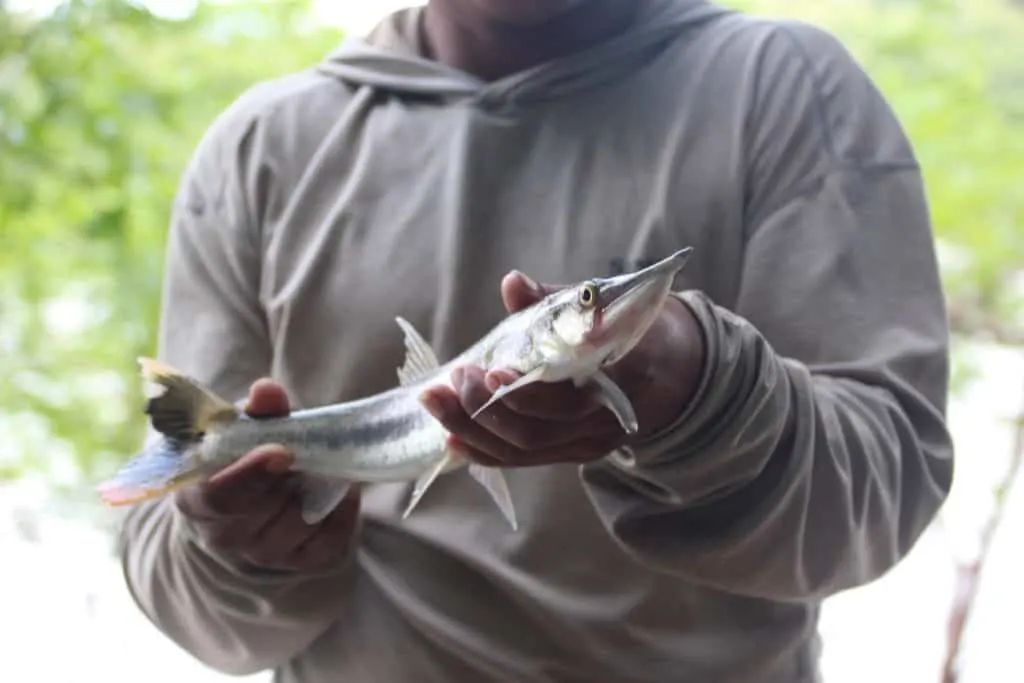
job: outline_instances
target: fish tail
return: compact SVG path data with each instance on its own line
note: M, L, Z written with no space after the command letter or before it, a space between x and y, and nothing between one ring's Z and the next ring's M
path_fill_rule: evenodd
M199 448L205 436L232 423L241 416L239 409L196 381L168 365L148 358L139 358L142 375L155 390L148 400L145 409L152 427L160 436L122 467L114 476L99 487L101 497L109 506L127 505L158 497L206 477L210 471L199 454Z
M113 476L98 487L101 499L108 505L113 507L130 505L160 497L187 485L198 482L206 477L207 472L199 458L192 457L193 449L187 444L164 437L160 437L146 447L127 463Z

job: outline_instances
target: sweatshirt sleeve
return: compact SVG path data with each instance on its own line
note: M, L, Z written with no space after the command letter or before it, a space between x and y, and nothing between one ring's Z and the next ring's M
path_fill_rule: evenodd
M881 95L840 44L822 31L803 25L786 25L776 30L761 56L758 92L745 147L748 192L746 242L737 301L728 309L696 290L676 295L694 312L706 339L705 367L695 399L674 424L624 455L582 467L584 485L602 521L621 545L642 563L694 583L738 594L773 600L814 601L879 578L905 556L930 523L948 493L953 473L952 443L945 424L948 365L947 320L921 175L906 137Z
M185 173L173 208L167 250L159 343L161 359L198 378L228 400L243 399L253 381L270 373L271 345L259 298L260 262L259 206L252 200L251 178L264 176L249 169L251 164L261 159L258 124L252 112L258 92L243 98L218 119L202 140ZM280 665L308 646L337 616L349 563L317 576L257 571L223 557L205 547L169 498L131 508L121 522L119 550L128 589L142 612L169 638L206 665L228 674L245 675Z

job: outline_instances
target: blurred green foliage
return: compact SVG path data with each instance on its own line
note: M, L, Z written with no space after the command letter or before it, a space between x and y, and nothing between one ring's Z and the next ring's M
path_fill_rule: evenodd
M200 6L194 15L180 21L161 18L122 0L74 0L41 19L4 12L0 1L0 435L0 478L38 473L58 486L75 487L99 478L136 447L142 435L141 394L134 358L153 351L168 210L185 162L207 125L233 98L256 81L314 64L341 40L340 32L310 22L308 3L276 0ZM1007 282L1024 272L1024 14L1008 0L868 2L737 0L728 4L759 13L769 12L808 19L837 33L873 75L905 123L924 165L937 231L951 258L943 264L954 324L963 336L1014 339L1024 304Z
M0 430L0 477L36 472L55 484L72 487L98 478L137 446L142 435L141 390L134 358L152 352L158 313L164 239L171 202L187 158L212 118L255 81L315 64L342 39L339 31L315 26L309 20L308 3L274 0L263 3L203 5L187 20L168 20L122 0L73 0L41 20L0 10Z
M962 337L990 339L1024 345L1022 278L1024 274L1024 4L1010 0L879 0L860 2L833 0L735 0L729 4L758 11L797 16L827 28L839 36L887 96L912 139L924 171L935 227L941 241L945 279L955 331Z

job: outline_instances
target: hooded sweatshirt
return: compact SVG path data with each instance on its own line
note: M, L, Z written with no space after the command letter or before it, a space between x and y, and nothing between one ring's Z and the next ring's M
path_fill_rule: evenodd
M952 446L944 424L948 344L946 319L921 175L912 148L882 96L836 38L805 23L755 18L693 0L641 0L643 8L628 30L601 45L489 83L425 58L418 36L421 7L395 12L365 38L350 40L313 69L255 85L218 118L199 145L184 175L170 225L159 356L230 398L242 398L253 380L269 374L283 384L297 408L353 399L393 387L404 355L396 314L418 327L444 363L504 317L497 284L513 267L545 282L569 282L633 269L682 247L695 247L674 294L692 309L706 338L706 360L696 398L671 426L638 448L633 463L611 460L506 471L521 527L513 532L482 489L462 472L441 477L409 518L400 519L412 484L378 484L365 489L358 540L343 563L319 574L266 572L205 545L170 499L139 505L124 518L121 548L127 583L140 608L163 633L205 664L233 675L273 669L277 683L804 683L818 680L817 619L823 598L882 576L910 550L947 495L952 473Z

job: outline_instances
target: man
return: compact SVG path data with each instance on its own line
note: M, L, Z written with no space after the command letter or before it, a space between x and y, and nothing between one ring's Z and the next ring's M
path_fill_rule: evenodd
M236 675L272 669L281 683L622 682L797 683L818 680L816 622L823 598L880 577L911 549L951 486L952 452L944 421L949 339L920 172L909 143L880 94L835 38L801 23L754 19L698 0L435 0L386 18L365 41L351 41L314 69L255 86L213 124L186 171L171 227L160 356L226 395L248 398L251 414L268 415L366 395L392 386L404 353L395 314L411 320L444 360L466 347L508 311L528 305L550 286L637 267L687 245L696 248L657 324L616 372L636 406L643 433L631 443L633 460L604 457L623 440L613 418L561 384L522 391L474 421L467 417L507 375L463 368L427 402L469 458L505 469L521 526L513 532L482 490L465 473L441 477L407 521L399 519L411 487L379 484L351 497L315 528L301 522L287 452L262 448L211 483L133 510L124 523L123 556L128 583L141 609L172 639L210 667Z

